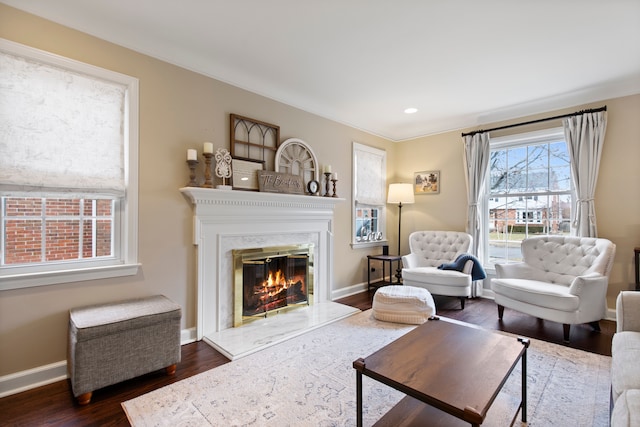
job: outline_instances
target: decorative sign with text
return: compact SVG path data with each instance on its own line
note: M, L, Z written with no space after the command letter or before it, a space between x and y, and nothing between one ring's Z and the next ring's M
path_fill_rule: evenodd
M304 194L305 190L305 186L303 182L303 178L301 176L271 171L258 171L258 179L259 191L264 192L286 193L293 194Z

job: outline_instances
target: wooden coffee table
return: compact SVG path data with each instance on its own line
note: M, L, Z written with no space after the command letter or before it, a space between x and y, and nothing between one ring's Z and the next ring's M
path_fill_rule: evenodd
M459 322L441 319L428 321L369 356L352 362L357 376L357 426L362 427L362 375L367 376L402 392L407 395L378 422L375 426L434 426L467 425L480 426L484 421L488 410L519 360L522 360L522 398L519 408L523 422L526 422L526 355L529 339L510 337Z

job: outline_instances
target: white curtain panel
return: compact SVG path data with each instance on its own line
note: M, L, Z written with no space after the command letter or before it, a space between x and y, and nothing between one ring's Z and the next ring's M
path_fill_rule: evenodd
M485 189L489 165L490 149L490 139L488 133L483 132L472 135L467 135L463 137L464 149L464 163L468 202L468 213L466 230L473 238L471 250L473 255L476 255L479 259L483 259L483 246L479 244L485 224L481 220L480 212L478 208L479 201ZM472 288L472 297L479 296L482 294L482 282L476 282Z
M563 120L564 133L571 161L571 174L577 197L574 225L576 235L580 237L597 237L597 226L594 200L599 167L606 128L607 119L605 110L600 112L589 113L568 117Z

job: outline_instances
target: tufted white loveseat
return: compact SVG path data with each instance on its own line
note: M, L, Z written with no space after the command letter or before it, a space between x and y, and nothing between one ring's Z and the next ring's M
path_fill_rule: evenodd
M459 297L464 310L465 299L471 295L472 280L470 275L473 265L473 261L467 261L462 271L437 269L439 265L454 262L458 256L468 252L472 242L472 238L468 233L449 231L417 231L410 234L409 238L410 254L402 257L403 264L402 275L404 285L426 288L431 294Z
M638 363L640 356L640 292L634 291L623 291L618 294L616 305L616 318L617 328L612 340L611 381L611 427L624 427L640 425L640 367Z
M496 264L496 278L491 280L491 287L495 295L495 301L498 305L499 317L502 320L505 307L547 320L562 323L564 328L564 341L569 342L570 325L588 323L596 330L600 330L598 321L605 317L608 280L613 264L616 248L615 244L606 239L562 236L539 236L523 240L522 247L523 262L511 264Z

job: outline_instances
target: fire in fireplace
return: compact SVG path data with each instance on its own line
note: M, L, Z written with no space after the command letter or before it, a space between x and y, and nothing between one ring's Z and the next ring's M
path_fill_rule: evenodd
M311 304L312 298L313 245L309 244L233 250L234 270L234 326L239 326L246 322L271 313Z

